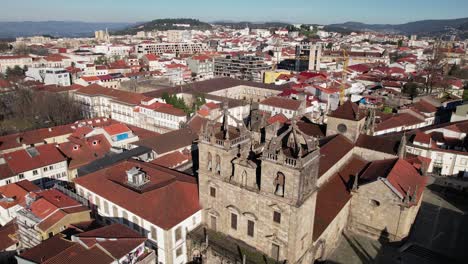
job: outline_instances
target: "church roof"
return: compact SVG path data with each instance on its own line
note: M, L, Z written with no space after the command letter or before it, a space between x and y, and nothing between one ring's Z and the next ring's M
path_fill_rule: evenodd
M360 120L364 118L365 118L365 114L363 110L359 109L359 106L355 103L354 103L349 100L348 100L329 115L329 116L341 119L352 120Z

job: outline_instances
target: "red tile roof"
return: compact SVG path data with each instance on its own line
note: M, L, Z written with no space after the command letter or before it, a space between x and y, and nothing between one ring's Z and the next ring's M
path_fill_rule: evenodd
M37 153L40 153L36 156L31 156L28 151L23 149L8 153L3 155L6 162L12 171L16 174L36 169L42 168L42 167L58 163L67 160L60 152L55 145L49 144L44 145L36 146Z
M80 89L76 91L76 93L85 94L91 96L106 96L112 98L117 101L129 104L136 105L140 104L142 100L148 99L147 97L141 94L120 90L108 88L96 84L92 84L88 86Z
M344 136L340 134L327 138L321 141L320 148L320 155L321 153L319 168L319 178L324 174L340 160L350 151L352 151L354 144L348 139Z
M423 132L417 132L413 140L413 142L418 142L424 144L430 144L431 139L431 135Z
M81 77L84 81L89 82L96 82L101 81L99 80L101 79L96 76L83 76Z
M89 211L89 209L66 195L55 189L51 189L43 191L35 192L36 198L34 202L30 206L28 210L42 220L37 226L44 231L54 225L63 218L69 214L80 212L84 212Z
M366 116L363 110L360 110L358 105L348 100L343 105L339 106L336 110L332 112L329 116L342 119L351 120L357 120L359 116L359 120L360 120L366 117Z
M413 107L419 111L425 113L431 113L435 114L437 112L437 108L433 105L424 100L420 100L420 101L410 106Z
M63 238L61 234L57 235L44 241L38 245L23 252L18 256L24 259L29 260L35 263L43 263L49 259L53 257L67 249L73 246L75 243L72 242Z
M159 155L177 150L191 146L194 140L198 138L197 134L189 128L185 128L183 129L175 130L167 133L141 140L132 144L136 145L149 147L154 150Z
M20 204L24 204L25 200L25 196L30 192L39 191L40 189L39 187L27 180L24 180L19 182L15 183L8 184L0 187L0 195L4 198L11 198L13 201L5 201L7 200L0 201L0 206L6 209L14 206Z
M162 156L150 162L164 167L171 168L175 168L190 161L191 160L191 156L190 155L186 155L179 151L175 151L173 152Z
M320 237L330 224L341 211L351 198L350 189L349 191L350 182L356 174L363 170L367 163L361 159L355 156L353 156L347 164L337 173L333 175L331 179L320 188L317 194L317 199L315 209L315 214L313 230L313 240L315 241L320 238Z
M86 244L87 247L91 247L97 244L112 255L115 259L119 259L123 257L145 242L146 238L141 236L140 234L126 226L119 224L114 224L107 226L75 235L79 240Z
M124 133L131 132L131 131L125 124L119 123L115 123L117 124L114 124L107 126L103 128L108 134L112 136Z
M301 104L301 101L280 97L270 97L260 102L260 104L267 105L280 108L292 110L298 110Z
M375 131L380 131L399 127L416 125L417 124L422 123L425 121L418 118L413 115L406 113L400 113L402 114L397 114L392 117L381 122L376 125Z
M286 123L289 119L281 113L279 114L278 114L269 118L268 118L267 122L269 123L267 124L272 124L278 122L281 124L282 124Z
M110 167L76 179L75 181L76 185L81 186L91 191L146 220L166 230L171 228L192 215L201 209L198 198L198 190L196 179L188 175L153 164L140 162L132 160L121 162ZM146 174L150 181L141 192L137 192L126 186L126 171L133 167L140 167Z
M414 203L418 203L421 198L423 192L427 181L427 177L421 176L414 166L407 161L399 159L393 167L393 168L388 175L387 179L400 194L403 198L409 191L409 195L413 196L413 192L417 191Z
M112 146L108 141L104 135L95 135L87 138L83 138L69 137L69 141L58 145L59 150L69 159L69 169L74 169L86 165L95 160L104 157L110 150Z
M92 119L79 120L73 123L65 125L39 129L12 134L0 137L0 151L3 151L15 148L18 148L22 146L22 144L29 145L43 143L47 139L64 136L70 135L76 131L79 127L86 126L100 127L117 122L113 120L108 118L94 118Z
M16 226L15 221L11 221L4 225L6 226L0 227L0 251L2 252L6 251L9 247L14 246L18 241L16 238L16 233L17 229Z

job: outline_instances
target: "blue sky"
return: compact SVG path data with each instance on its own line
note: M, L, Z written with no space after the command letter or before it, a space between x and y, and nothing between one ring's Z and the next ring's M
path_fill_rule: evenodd
M304 0L171 0L81 0L77 1L43 0L0 0L0 21L23 21L68 20L98 22L133 22L146 21L158 18L183 17L197 18L206 21L224 20L273 21L281 21L299 23L313 23L324 24L354 21L369 23L390 23L394 24L426 19L436 19L459 18L468 16L468 0L462 0Z

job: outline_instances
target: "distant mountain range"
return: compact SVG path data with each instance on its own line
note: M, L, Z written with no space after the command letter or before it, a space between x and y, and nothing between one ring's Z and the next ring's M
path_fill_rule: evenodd
M20 36L47 35L62 37L82 37L93 36L94 31L108 28L111 33L120 35L127 34L134 34L139 31L165 30L176 29L185 29L175 24L189 24L191 29L205 30L211 29L213 25L229 26L233 28L266 28L286 27L292 25L285 22L247 22L219 21L211 23L207 23L196 19L184 18L177 18L175 19L157 19L152 21L139 23L108 23L102 22L98 23L73 21L52 21L34 22L30 21L18 22L0 22L0 38L14 38ZM468 38L468 18L462 18L458 19L434 20L426 20L418 21L402 24L367 24L356 22L349 22L338 24L333 24L325 26L325 30L347 33L351 31L371 31L387 33L409 34L417 34L423 36L443 36L456 35L463 39Z
M429 36L449 34L465 34L468 29L468 18L461 18L459 19L433 20L425 20L393 25L389 24L367 24L356 22L349 22L338 24L333 24L329 26L342 28L359 31L371 31L391 33L405 34L409 35L414 34Z
M99 23L72 21L43 21L39 22L27 21L21 22L0 22L0 38L13 38L23 36L28 36L47 35L61 37L84 37L93 36L95 30L105 30L107 27L109 31L124 29L133 24L131 23L107 23L103 22Z

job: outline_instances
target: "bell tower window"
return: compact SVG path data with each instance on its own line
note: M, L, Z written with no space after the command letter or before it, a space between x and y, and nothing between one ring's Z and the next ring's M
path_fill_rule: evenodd
M219 176L221 173L221 159L219 155L217 155L216 158L216 172Z
M274 181L275 189L275 195L277 195L283 197L284 197L285 181L285 176L282 172L278 172L276 177Z
M208 162L207 164L207 168L210 172L212 169L212 156L210 152L208 152L208 156L207 158Z

